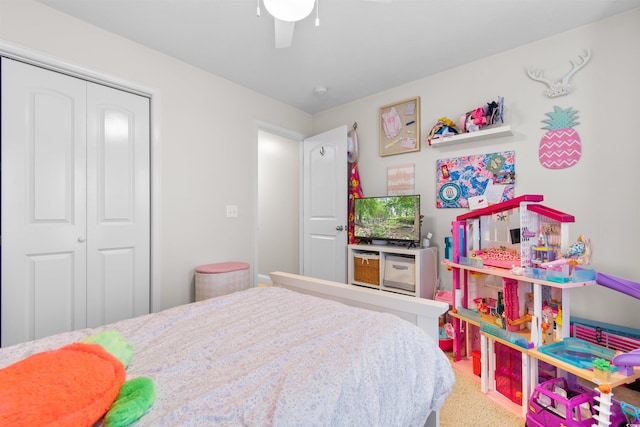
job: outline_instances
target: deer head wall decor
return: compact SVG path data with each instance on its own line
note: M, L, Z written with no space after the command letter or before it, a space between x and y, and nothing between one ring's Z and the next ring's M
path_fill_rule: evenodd
M559 80L552 81L544 77L544 70L529 68L527 71L528 76L532 79L546 84L549 88L544 92L547 97L554 98L560 96L566 95L571 91L570 78L590 60L590 51L586 50L584 55L579 55L581 62L577 64L572 59L570 62L572 66L571 70L563 77Z

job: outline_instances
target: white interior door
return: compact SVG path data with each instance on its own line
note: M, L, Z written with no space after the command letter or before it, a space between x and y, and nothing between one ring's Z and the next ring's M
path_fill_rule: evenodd
M150 309L150 235L149 102L147 98L100 85L89 83L87 89L87 288L87 326L92 327L148 313Z
M85 212L86 200L85 177L86 169L85 83L80 80L2 58L2 282L1 297L2 347L16 343L86 326L86 281L85 244L80 241L86 233Z
M309 138L304 141L303 166L303 275L346 283L346 259L347 235L348 174L347 151L347 127L343 126Z
M133 110L118 106L115 98L97 99L112 89L2 57L2 205L1 346L5 346L65 331L91 326L149 311L149 163L148 106L145 125L135 123L139 118L131 119ZM143 129L140 141L146 143L146 152L139 153L130 140L135 130ZM103 125L114 117L129 120L123 131ZM141 290L125 286L141 281L132 272L146 269L147 278ZM131 238L118 240L115 236L133 233L147 240L144 244L133 243ZM134 232L118 227L125 223L134 223L141 231ZM98 122L92 123L88 138L87 119ZM137 204L147 204L144 210L136 211ZM87 98L91 103L91 109L87 111ZM141 159L143 166L132 163Z

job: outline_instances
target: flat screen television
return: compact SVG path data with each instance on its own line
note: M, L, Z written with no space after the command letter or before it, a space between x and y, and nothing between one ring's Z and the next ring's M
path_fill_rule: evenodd
M354 199L354 237L362 242L378 243L383 244L390 242L406 242L410 246L420 241L420 195L403 195L399 196L369 197Z

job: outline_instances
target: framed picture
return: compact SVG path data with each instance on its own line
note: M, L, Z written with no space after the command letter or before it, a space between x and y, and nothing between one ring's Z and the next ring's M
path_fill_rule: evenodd
M411 195L415 194L415 164L403 164L405 165L389 166L387 169L387 195L391 196L402 195Z
M380 107L379 112L379 152L380 156L385 156L412 152L420 150L420 97L415 97Z

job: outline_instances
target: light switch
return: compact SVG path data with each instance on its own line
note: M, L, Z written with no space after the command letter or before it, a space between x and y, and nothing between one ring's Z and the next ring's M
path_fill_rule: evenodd
M238 216L238 206L236 205L227 205L226 208L226 217L231 218L239 217Z

